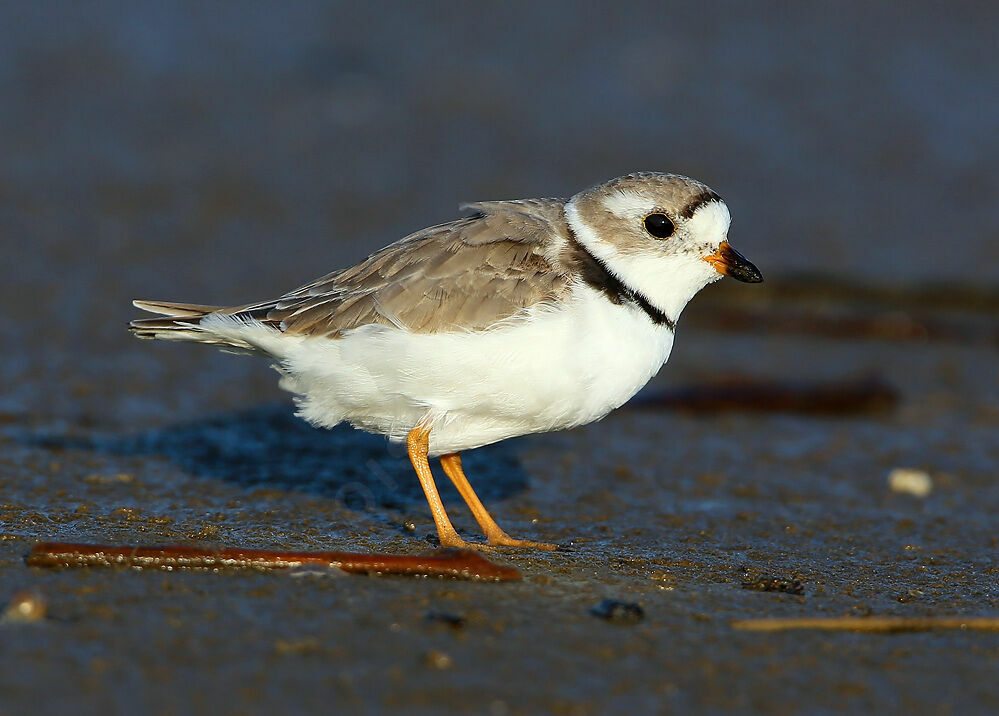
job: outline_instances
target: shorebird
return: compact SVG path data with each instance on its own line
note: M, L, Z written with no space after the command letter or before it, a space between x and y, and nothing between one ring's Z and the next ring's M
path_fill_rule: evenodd
M280 385L295 394L299 415L316 426L331 427L343 421L408 445L408 453L427 498L442 547L482 548L463 539L452 525L434 482L428 458L437 456L492 546L555 548L553 544L512 538L498 526L476 495L462 469L460 452L517 436L571 428L596 421L627 401L656 374L669 356L680 311L700 289L725 275L750 283L763 281L759 270L727 243L730 213L720 196L700 182L676 174L640 172L614 179L567 198L477 202L463 206L470 215L416 232L382 249L355 266L333 272L273 300L230 307L138 300L133 305L160 316L135 320L130 327L138 337L212 344L271 358L282 375Z

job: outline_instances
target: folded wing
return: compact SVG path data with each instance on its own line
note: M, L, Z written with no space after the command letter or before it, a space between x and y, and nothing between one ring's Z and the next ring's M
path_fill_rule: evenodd
M191 331L203 317L213 315L227 316L236 321L259 322L288 334L333 337L367 324L391 325L423 334L462 330L483 330L543 302L557 302L566 295L570 275L548 259L568 235L562 216L562 202L554 199L470 204L466 208L476 211L473 215L415 233L379 251L356 266L324 276L273 301L228 308L146 301L135 302L138 307L164 314L168 318L135 320L132 328L143 337L169 338L167 323L176 322L180 340L194 340Z

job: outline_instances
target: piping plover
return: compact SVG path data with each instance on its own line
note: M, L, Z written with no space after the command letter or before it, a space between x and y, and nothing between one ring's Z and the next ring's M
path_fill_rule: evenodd
M272 358L282 376L280 385L295 394L299 415L316 426L331 427L343 421L407 445L409 456L425 492L443 547L482 547L463 540L451 524L434 483L428 458L436 455L492 545L555 548L550 544L510 538L492 519L463 474L459 452L520 435L570 428L596 421L631 398L659 370L670 354L677 320L684 306L702 287L726 275L745 282L761 282L761 272L727 243L730 212L720 197L700 182L674 174L645 172L619 177L569 198L479 202L463 206L469 216L419 231L382 249L354 267L330 273L275 300L232 307L137 300L134 305L161 317L134 320L130 327L138 337L207 343Z

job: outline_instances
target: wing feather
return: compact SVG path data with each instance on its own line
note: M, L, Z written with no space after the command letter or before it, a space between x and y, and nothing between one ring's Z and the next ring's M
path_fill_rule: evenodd
M540 303L557 301L564 296L572 276L560 265L553 265L546 257L558 254L554 248L568 238L560 199L480 203L467 206L477 214L423 230L389 246L353 267L328 274L275 300L231 309L226 312L260 320L287 333L331 337L366 324L400 325L414 332L437 333L458 330L483 330Z

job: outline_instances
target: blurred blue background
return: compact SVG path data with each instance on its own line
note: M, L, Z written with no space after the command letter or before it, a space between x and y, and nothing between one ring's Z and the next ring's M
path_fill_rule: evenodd
M77 375L83 355L115 355L120 370L148 376L151 347L130 342L124 329L134 297L236 304L273 296L350 262L411 231L455 217L459 201L569 195L596 182L637 169L676 171L704 180L726 198L733 213L732 243L761 267L771 285L787 277L817 273L864 285L995 285L999 275L999 69L994 45L999 5L987 3L536 3L183 3L6 3L0 6L0 230L4 255L0 276L5 308L0 341L19 348L3 369L8 386L22 385L41 364L50 376L69 363Z

